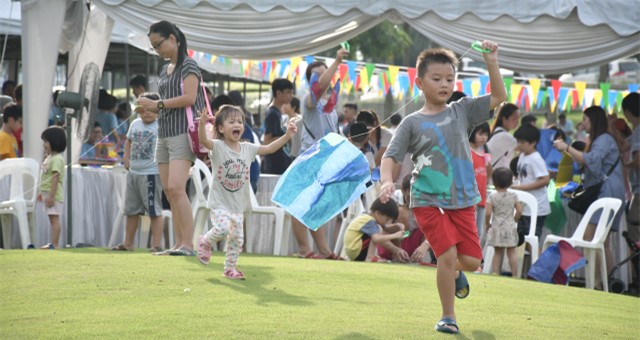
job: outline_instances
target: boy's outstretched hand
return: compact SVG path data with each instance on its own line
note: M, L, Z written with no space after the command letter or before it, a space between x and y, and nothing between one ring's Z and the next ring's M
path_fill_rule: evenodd
M386 204L393 196L393 194L395 190L395 185L390 181L382 184L380 189L379 200L380 198L381 203Z

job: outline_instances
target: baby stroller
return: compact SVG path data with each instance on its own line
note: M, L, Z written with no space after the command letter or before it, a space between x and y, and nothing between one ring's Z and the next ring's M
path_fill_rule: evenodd
M610 292L620 294L625 292L625 285L623 281L615 278L614 277L615 272L621 267L628 262L631 261L635 268L635 277L634 275L626 293L626 294L640 296L640 278L638 277L640 272L640 241L634 242L629 236L627 230L621 233L632 251L631 255L613 267L609 275L609 288Z

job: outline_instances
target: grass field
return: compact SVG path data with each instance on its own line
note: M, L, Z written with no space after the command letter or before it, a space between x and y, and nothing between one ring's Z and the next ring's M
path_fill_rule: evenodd
M435 269L423 266L329 261L241 254L239 266L248 279L244 281L232 281L221 276L223 255L216 252L209 267L202 266L194 257L156 257L142 251L131 253L116 253L100 249L87 248L55 251L0 250L0 339L69 338L234 338L257 339L293 338L302 339L410 339L447 337L434 331L433 327L441 314L435 282ZM559 286L495 276L468 273L471 289L470 297L456 302L458 320L461 330L460 338L487 339L527 338L590 339L637 339L640 320L640 299L571 287Z

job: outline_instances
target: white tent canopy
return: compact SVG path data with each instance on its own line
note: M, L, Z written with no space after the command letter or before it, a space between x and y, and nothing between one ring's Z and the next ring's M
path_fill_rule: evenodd
M107 16L92 13L89 23L77 18L88 17L84 1L66 0L21 0L25 81L25 124L28 128L24 154L38 159L42 152L39 136L46 123L51 81L57 54L54 50L89 53L76 68L82 70L84 61L93 60L102 68L107 48L73 49L69 46L81 44L83 31L92 33L84 41L92 46L109 45L111 30L105 31L115 20L137 34L146 34L151 23L161 20L168 20L178 25L187 37L190 48L217 55L258 60L283 58L311 54L337 46L339 42L350 39L385 20L407 23L437 43L461 54L468 50L470 43L477 39L493 39L501 45L500 62L502 67L522 72L557 73L599 64L640 52L640 0L593 1L589 0L501 0L486 1L468 0L453 1L379 0L325 0L321 2L306 0L207 1L203 0L91 0ZM83 30L85 23L89 29Z
M93 2L110 17L137 32L146 33L150 24L160 20L168 20L178 25L187 36L190 48L217 55L257 60L282 58L311 54L326 50L367 30L385 20L407 23L432 40L461 54L467 50L471 42L477 39L491 39L501 44L500 65L516 71L542 73L562 73L568 70L603 64L611 60L637 53L640 49L640 0L590 1L586 0L488 1L465 0L461 1L371 0L326 0L322 1L302 0L295 1L273 0L242 1L168 0L94 0Z

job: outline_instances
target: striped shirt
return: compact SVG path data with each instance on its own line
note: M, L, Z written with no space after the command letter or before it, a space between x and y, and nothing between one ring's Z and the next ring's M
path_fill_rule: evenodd
M163 100L181 96L183 94L182 89L182 84L185 78L190 74L195 74L198 78L200 84L201 79L201 75L198 67L195 61L186 56L179 71L177 69L170 75L167 74L168 63L163 67L160 73L158 84L158 89L160 96ZM188 124L186 116L186 107L179 108L166 108L160 111L158 117L158 138L164 138L173 137L187 132ZM205 108L205 103L204 94L198 84L197 93L195 105L192 105L192 113L194 117L194 122L197 118L197 112Z

